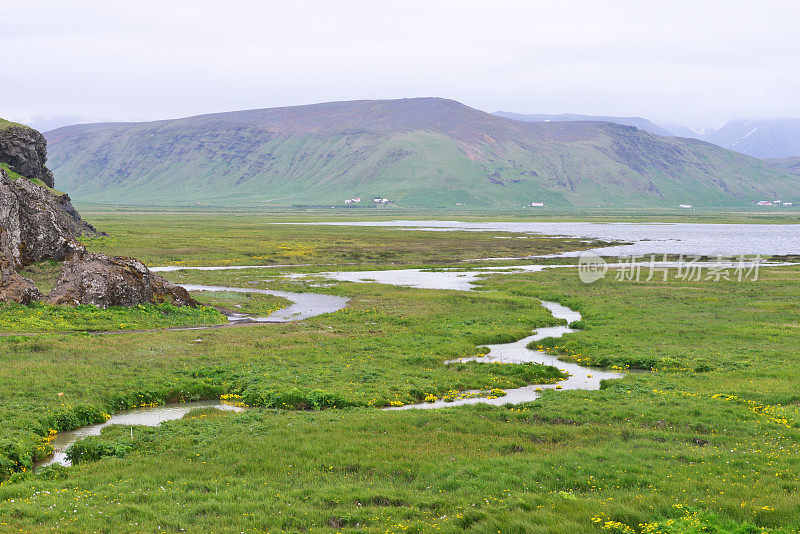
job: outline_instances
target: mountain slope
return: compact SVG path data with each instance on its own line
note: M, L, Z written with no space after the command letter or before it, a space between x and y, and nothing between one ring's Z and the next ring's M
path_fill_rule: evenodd
M671 132L642 117L624 117L602 116L595 116L575 114L524 114L502 111L496 111L494 115L515 120L526 122L580 122L593 121L608 122L630 126L646 131L655 135L666 136L672 136Z
M796 175L800 175L800 157L792 157L790 158L782 158L768 159L766 160L768 163L785 172Z
M226 113L147 123L108 123L66 127L48 133L50 161L60 187L84 202L139 204L295 205L343 203L348 197L387 198L398 205L412 207L451 207L457 204L476 207L516 207L535 201L557 206L634 205L674 205L678 203L742 205L764 197L789 198L798 196L798 179L760 161L700 141L659 137L631 127L601 122L524 123L495 116L437 97L399 100L342 102Z
M705 140L726 148L756 157L763 158L778 158L800 156L800 119L777 119L773 120L758 120L754 121L744 120L731 121L722 128L702 137Z

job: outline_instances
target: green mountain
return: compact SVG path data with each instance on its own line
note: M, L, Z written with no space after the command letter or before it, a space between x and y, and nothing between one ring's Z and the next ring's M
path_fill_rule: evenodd
M777 158L764 160L770 164L779 169L785 172L796 175L800 175L800 157L790 157L786 158Z
M594 206L601 205L672 206L687 202L696 205L745 205L762 198L800 199L800 180L761 161L698 140L659 137L633 127L603 122L565 122L529 123L498 117L440 97L396 100L337 102L303 106L241 111L146 123L111 123L70 126L48 132L50 163L60 187L82 202L137 204L206 204L236 206L339 205L349 198L387 198L395 205L407 207L519 207L535 201L554 206Z

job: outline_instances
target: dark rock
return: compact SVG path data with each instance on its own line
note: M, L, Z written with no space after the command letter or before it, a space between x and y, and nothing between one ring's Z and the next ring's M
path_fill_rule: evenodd
M60 207L73 221L75 235L100 236L107 236L106 232L100 232L95 229L95 227L83 220L78 212L71 203L71 198L66 193L58 197L55 197Z
M34 283L30 280L21 276L13 267L11 261L4 257L0 257L0 302L14 302L26 305L41 299L41 295Z
M21 268L45 259L64 263L61 275L47 301L57 305L133 306L149 303L167 303L179 306L198 306L187 291L150 272L144 264L132 258L121 258L89 253L75 237L84 233L95 233L94 228L84 222L71 204L69 197L36 184L27 178L36 178L53 187L52 173L44 166L46 153L44 140L39 133L24 127L13 127L0 130L0 160L13 166L15 172L26 177L12 181L0 167L0 301L10 301L25 304L43 298L33 282L18 273Z
M15 271L24 266L47 259L58 261L65 261L74 255L85 251L84 246L76 241L75 237L80 227L73 216L63 209L64 203L70 201L54 197L44 188L24 179L13 181L0 168L0 249L12 264Z
M50 187L54 187L54 180L52 172L46 167L47 153L47 144L43 135L34 129L19 125L0 129L0 161L8 164L16 173L31 179L38 179Z
M166 303L178 306L198 306L186 290L171 283L159 275L153 273L141 262L133 258L109 257L103 254L85 253L75 256L65 264L61 276L47 299L50 304L67 305L89 304L105 308L111 306L124 306L128 307L146 303Z

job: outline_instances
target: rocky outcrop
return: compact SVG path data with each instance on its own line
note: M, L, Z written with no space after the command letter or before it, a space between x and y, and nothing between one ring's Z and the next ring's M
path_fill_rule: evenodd
M73 226L75 235L98 236L106 236L106 232L98 232L95 227L83 220L79 213L71 203L71 198L67 194L63 194L54 198L59 206L65 214L71 218L73 222Z
M153 273L141 262L133 258L109 257L103 254L84 253L75 256L65 264L60 278L46 300L51 304L66 305L89 304L105 308L111 306L133 306L146 303L166 303L178 306L197 306L198 304L185 289L171 283L159 275Z
M34 283L30 280L21 276L13 267L12 263L6 257L0 257L0 302L15 302L23 304L28 304L41 299L41 295Z
M47 144L43 135L34 129L20 125L13 125L8 127L0 129L0 161L8 164L14 172L31 179L38 179L50 187L54 187L54 180L52 172L46 167L47 153Z
M95 233L94 228L85 223L71 204L69 196L38 185L27 178L34 178L53 186L52 173L44 166L46 153L44 140L38 132L21 126L0 128L0 161L13 166L14 171L24 177L12 180L0 166L0 300L28 304L43 297L33 282L18 273L21 268L45 259L64 263L60 278L46 300L53 304L64 305L127 306L152 303L167 303L177 306L198 306L186 290L149 271L147 267L137 260L90 253L76 238L83 233Z
M114 258L99 254L87 253L85 246L76 240L76 236L82 233L85 224L66 198L51 195L49 191L25 179L11 180L0 167L0 301L9 301L26 304L43 298L34 283L18 274L20 268L44 260L52 260L65 263L61 276L53 290L47 298L48 303L69 305L89 304L101 307L116 306L132 306L149 303L169 303L177 306L198 305L185 290L172 284L162 277L150 272L144 264L132 258Z
M75 236L80 234L83 227L73 216L63 209L65 200L54 197L45 189L25 179L11 180L0 167L0 248L15 270L30 264L47 259L58 261L65 261L77 253L84 252L85 248L75 240Z

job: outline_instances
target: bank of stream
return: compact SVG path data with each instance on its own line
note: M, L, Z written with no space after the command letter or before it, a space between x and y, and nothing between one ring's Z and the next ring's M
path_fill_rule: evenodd
M529 336L512 343L489 345L489 352L485 356L456 359L444 363L448 365L473 361L514 364L539 363L556 367L567 374L567 379L551 384L532 385L506 390L504 396L490 398L482 391L464 391L452 402L442 400L387 409L443 408L469 404L486 403L496 405L524 403L537 399L545 389L599 389L603 380L622 378L623 374L584 367L576 364L563 362L544 352L526 348L529 343L546 338L557 338L574 331L568 325L581 319L580 313L554 302L540 301L555 317L568 324L537 329ZM57 434L51 443L56 452L51 456L36 467L54 464L70 465L67 455L68 448L77 441L91 435L99 435L104 427L114 424L156 426L162 422L179 419L195 408L212 407L224 410L240 411L244 408L216 401L201 401L141 408L118 413L104 423ZM291 301L290 305L265 317L256 317L234 314L228 316L232 324L245 322L258 323L276 323L301 320L337 311L345 307L349 298L313 293L300 293L225 286L193 285L182 285L188 291L220 291L274 295ZM403 270L394 271L322 273L325 278L358 282L376 282L415 287L442 289L472 290L479 275L485 273L473 272ZM526 266L526 270L540 270L544 266Z

